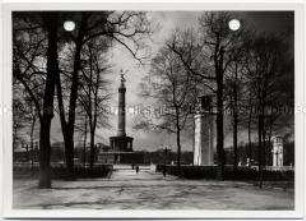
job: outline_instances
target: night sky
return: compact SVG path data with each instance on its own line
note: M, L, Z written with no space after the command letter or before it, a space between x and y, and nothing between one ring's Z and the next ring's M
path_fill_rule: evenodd
M111 106L117 106L117 88L120 82L119 75L121 69L128 71L126 84L127 88L127 106L148 105L154 106L154 101L149 101L139 96L140 89L139 85L144 76L149 70L150 66L139 66L137 63L125 49L117 45L110 52L110 62L112 66L111 73L108 78L111 82L110 89L113 95L111 102ZM286 41L288 41L290 54L293 56L294 42L294 16L293 12L287 11L240 11L236 12L237 18L241 20L242 25L246 24L259 33L272 33L285 36ZM152 36L153 41L148 43L151 55L153 57L169 36L176 27L185 28L196 25L198 16L203 12L195 11L157 11L148 13L150 20L156 24L159 23L159 29ZM175 150L175 136L164 132L159 133L145 131L137 131L133 129L137 116L127 114L127 134L134 137L134 150L146 150L153 151L166 145ZM96 141L108 144L108 137L116 135L117 116L113 113L109 122L112 128L102 129L97 129ZM55 116L52 127L52 142L63 142L60 126L59 117ZM182 149L191 151L193 144L193 138L189 136L182 137ZM225 147L231 146L231 134L225 130ZM239 141L246 141L246 134L243 130L239 135ZM79 135L76 132L76 138L75 143L82 142ZM192 135L192 130L187 133Z

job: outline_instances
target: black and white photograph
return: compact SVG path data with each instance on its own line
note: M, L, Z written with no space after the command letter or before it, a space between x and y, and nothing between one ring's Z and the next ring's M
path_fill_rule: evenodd
M296 151L303 146L296 146L296 86L295 10L251 10L201 10L111 10L102 8L90 10L31 10L30 6L25 10L19 9L10 11L11 31L11 66L12 143L4 148L11 149L12 195L12 209L27 211L41 211L92 210L104 212L116 210L123 211L149 210L154 211L193 211L296 211Z

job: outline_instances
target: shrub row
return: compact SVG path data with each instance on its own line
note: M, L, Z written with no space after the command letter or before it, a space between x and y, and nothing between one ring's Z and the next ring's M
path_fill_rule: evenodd
M156 170L157 172L161 172L166 169L166 173L171 175L178 176L188 179L217 179L217 176L219 167L215 166L181 166L180 171L177 166L163 165L157 165ZM232 180L249 181L253 181L258 180L259 176L259 172L256 168L243 167L239 167L235 172L232 167L225 167L224 176L224 180ZM285 181L294 180L294 171L275 171L263 170L263 179L267 181Z
M84 178L102 178L110 176L113 170L113 166L111 165L99 165L92 167L94 168L85 167L78 165L74 167L74 169L73 174L69 173L68 169L63 165L59 165L57 166L53 166L51 172L53 180L54 179ZM31 167L14 166L14 175L15 177L26 176L30 176L34 177L38 175L39 169L37 166Z
M80 166L75 166L74 169L74 173L72 174L70 174L68 170L65 166L61 165L61 166L52 168L52 174L54 178L64 179L67 178L72 177L70 176L77 178L101 178L109 176L112 173L113 167L112 165L103 165L95 166L92 168Z

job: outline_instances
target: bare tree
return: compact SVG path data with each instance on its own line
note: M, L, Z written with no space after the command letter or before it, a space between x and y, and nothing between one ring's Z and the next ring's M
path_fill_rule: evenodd
M23 102L20 98L15 96L13 99L13 150L17 148L18 144L22 143L24 139L22 135L22 130L26 127L25 122L25 116L23 110L24 107ZM16 90L14 90L14 94L16 95Z
M77 24L77 29L69 35L65 35L63 38L64 41L70 41L73 45L74 50L73 55L73 65L71 73L71 82L67 98L66 99L70 98L66 109L62 90L61 76L57 76L57 91L62 131L64 136L66 157L66 164L72 175L74 164L73 160L74 156L74 135L76 115L76 109L80 86L80 74L82 70L82 51L84 48L85 44L102 36L109 39L110 42L116 42L122 45L138 60L137 53L140 47L140 37L144 34L148 33L148 28L145 13L139 12L114 12L109 11L105 12L89 12L67 13L66 16L73 19Z
M83 137L84 135L83 146L83 164L85 169L86 163L86 155L87 149L86 151L87 147L87 141L88 125L88 119L87 121L88 117L86 116L85 115L84 124L84 133Z
M153 98L162 110L159 119L155 119L150 122L155 128L165 130L176 135L177 155L177 163L179 170L181 165L181 137L183 132L190 124L190 117L192 116L197 97L196 82L193 76L187 74L178 57L179 56L166 46L159 50L158 54L154 57L151 63L151 71L146 79L147 83L145 95Z
M248 65L247 65L249 89L253 97L254 103L256 110L255 118L257 122L258 150L259 176L259 184L261 188L264 178L264 168L266 164L266 158L267 146L269 146L268 137L269 131L276 120L276 119L283 114L275 113L271 113L271 107L280 102L284 102L292 93L288 93L283 90L285 87L294 89L289 85L292 80L288 81L288 74L284 72L284 67L285 61L282 50L286 51L281 39L275 36L269 35L262 35L256 37L253 41L248 54Z
M55 77L58 71L57 51L58 31L58 15L55 11L48 13L39 13L32 15L29 13L16 13L14 19L14 53L13 74L21 83L32 100L36 108L40 121L40 148L39 161L40 165L39 180L39 188L51 188L50 150L51 152L50 135L51 123L53 116L53 106L55 86ZM30 77L38 74L45 78L41 85L45 88L39 93L34 92L37 89L30 80ZM46 72L42 71L35 63L36 59L41 59L42 53L45 53L46 59ZM24 47L24 42L30 43Z
M249 38L244 29L244 33L241 36L241 43L231 50L230 59L232 61L228 66L227 72L225 76L225 97L227 105L225 106L231 111L231 120L233 139L233 168L236 172L238 165L238 134L239 126L244 118L245 113L242 110L245 104L245 100L244 97L248 88L245 85L245 75L246 67L245 69L246 61L246 51L247 47L246 46Z
M36 125L38 120L38 116L36 111L33 107L32 105L31 107L30 118L31 122L30 131L30 140L31 156L31 165L33 170L34 165L34 161L35 157L34 152L34 136Z
M107 52L108 46L104 44L102 39L98 39L95 41L89 41L86 46L83 52L83 56L86 61L83 65L83 74L81 75L82 79L80 86L81 88L79 97L79 101L83 108L88 119L89 130L90 134L90 158L89 164L92 169L95 159L95 135L97 126L107 126L108 108L108 101L110 97L110 93L108 92L107 87L108 81L106 80L104 75L107 74L107 62L105 58L105 52Z
M228 106L231 111L231 115L232 117L231 122L233 129L232 133L233 135L233 151L234 157L233 164L233 168L236 172L238 165L238 152L237 154L238 148L238 133L239 113L239 106L238 102L239 90L239 85L243 82L238 77L239 68L238 66L238 62L233 63L232 71L232 76L230 76L230 78L225 80L226 87L225 89L228 102Z
M47 73L46 84L43 99L43 104L41 121L40 138L40 147L39 160L40 164L39 181L39 188L51 188L51 171L50 167L51 147L50 139L51 123L52 119L54 115L54 102L55 82L56 76L59 72L58 65L57 42L58 42L58 15L56 12L52 13L51 12L44 15L43 19L47 32L48 45L46 57L47 57Z
M228 23L234 15L226 12L210 12L204 14L199 20L199 28L200 32L196 32L199 37L194 40L194 35L184 35L178 38L172 45L168 45L180 58L189 74L202 77L203 82L203 86L209 89L207 93L216 93L216 107L217 143L217 150L219 169L219 179L223 179L225 161L224 144L224 104L225 100L224 93L224 78L233 59L232 53L241 43L241 39L243 30L231 31L228 26Z

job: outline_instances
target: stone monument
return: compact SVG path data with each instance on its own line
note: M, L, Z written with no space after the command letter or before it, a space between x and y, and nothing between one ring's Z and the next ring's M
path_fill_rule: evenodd
M120 162L120 152L132 152L133 150L133 138L126 135L126 122L125 95L126 91L124 74L122 72L121 74L121 82L120 86L118 90L118 117L117 134L116 136L110 137L110 142L111 152L113 152L115 157L115 162Z
M273 146L272 150L273 158L273 167L283 167L283 139L280 137L274 137L273 140Z
M214 150L213 146L214 136L214 120L211 109L211 96L204 96L200 98L200 107L197 111L195 115L195 126L194 161L194 165L199 166L214 166Z

